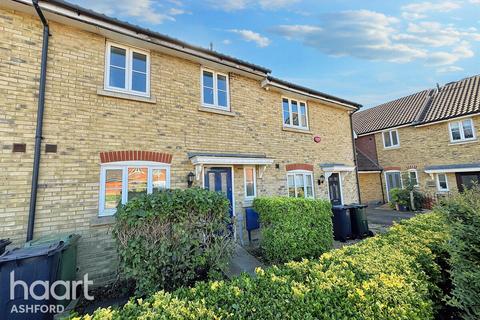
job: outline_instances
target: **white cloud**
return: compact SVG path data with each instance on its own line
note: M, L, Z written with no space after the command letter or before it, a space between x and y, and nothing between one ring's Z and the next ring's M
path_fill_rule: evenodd
M450 73L463 71L464 69L460 67L456 66L445 66L447 67L442 67L438 69L437 70L438 73Z
M470 41L480 41L480 33L474 28L460 29L452 25L444 25L437 22L426 21L405 24L397 18L380 13L366 10L342 12L321 17L319 25L279 25L272 30L289 40L299 41L324 53L333 56L350 56L362 59L403 63L418 60L424 61L427 65L436 66L451 65L462 59L473 57L474 53L471 48Z
M271 42L268 38L263 36L258 33L254 32L250 30L242 29L231 29L229 31L240 35L243 40L250 42L254 42L260 47L265 47L269 46Z
M96 11L109 15L120 17L129 17L140 18L149 23L156 24L160 24L166 21L176 21L174 16L187 13L174 8L167 10L159 5L154 1L150 0L138 0L134 1L126 0L104 0L100 1L96 0L84 0L82 5Z
M221 42L225 45L230 45L232 43L231 40L227 39L225 39Z
M208 0L208 3L214 8L220 9L226 11L236 11L259 6L263 9L273 10L283 8L292 5L302 0Z
M457 9L461 7L461 2L457 1L438 1L433 3L431 2L427 2L413 3L402 6L402 17L406 19L414 20L424 18L426 17L426 13L439 12L448 12ZM473 1L479 1L477 0L470 0Z

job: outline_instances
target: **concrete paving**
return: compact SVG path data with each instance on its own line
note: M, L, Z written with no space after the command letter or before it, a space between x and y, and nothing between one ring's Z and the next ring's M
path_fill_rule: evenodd
M255 275L255 270L258 266L264 268L265 266L264 264L248 252L241 246L237 244L235 248L234 256L232 258L230 262L227 270L225 270L225 275L229 278L239 275L243 272L245 272L251 275Z

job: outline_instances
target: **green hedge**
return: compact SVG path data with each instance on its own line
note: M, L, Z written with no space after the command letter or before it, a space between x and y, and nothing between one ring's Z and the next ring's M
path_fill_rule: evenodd
M255 199L253 204L254 208L259 214L261 225L261 247L266 257L269 261L277 263L306 258L316 258L332 248L333 239L331 206L329 201L300 198L278 197L263 197Z
M265 270L258 269L256 278L245 274L230 281L203 282L190 289L180 289L171 294L160 291L146 300L130 301L122 310L102 309L95 312L93 319L289 319L434 319L436 305L433 301L439 294L440 271L436 261L443 254L450 235L442 214L432 213L419 216L395 226L386 234L365 240L360 243L326 253L319 259L288 263L281 266L274 266Z
M449 300L449 304L459 309L464 319L480 319L480 209L480 188L466 191L465 192L443 202L439 208L443 211L448 218L452 229L452 238L448 248L450 255L450 271L453 288Z
M205 279L217 272L226 265L233 250L233 244L227 228L229 221L229 202L223 195L198 188L183 190L167 190L133 199L118 209L116 222L113 233L116 240L121 261L121 266L126 276L135 279L137 284L137 295L143 295L163 289L171 290L184 285L190 285L198 279Z

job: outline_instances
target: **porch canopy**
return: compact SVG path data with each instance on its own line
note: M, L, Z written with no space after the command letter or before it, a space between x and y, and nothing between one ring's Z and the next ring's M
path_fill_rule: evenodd
M333 173L339 173L343 181L344 176L349 173L354 171L355 170L355 166L348 166L344 164L334 163L323 163L325 164L320 164L320 168L325 172L325 179L329 180L328 179L332 174Z
M264 154L250 154L216 153L188 153L188 156L192 163L195 167L196 179L199 180L201 176L204 165L256 165L261 166L262 170L260 171L259 176L261 178L265 169L267 165L273 165L274 159L269 158Z
M465 164L456 164L442 165L426 166L424 172L432 176L436 173L447 173L468 172L479 172L480 170L480 163L469 163Z

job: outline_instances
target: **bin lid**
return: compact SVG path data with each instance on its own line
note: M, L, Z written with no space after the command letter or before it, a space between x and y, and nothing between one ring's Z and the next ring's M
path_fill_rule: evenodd
M44 236L39 238L35 240L32 240L28 242L24 245L25 248L34 246L45 245L51 245L57 243L65 243L66 246L74 245L78 240L81 236L77 234L49 234L51 235Z
M62 243L56 243L58 244L48 245L35 246L24 248L17 248L7 251L2 255L0 257L0 264L6 262L19 260L26 259L34 257L43 256L48 256L54 254L63 249L65 245Z
M369 206L365 204L363 204L353 203L348 205L352 208L365 208Z

